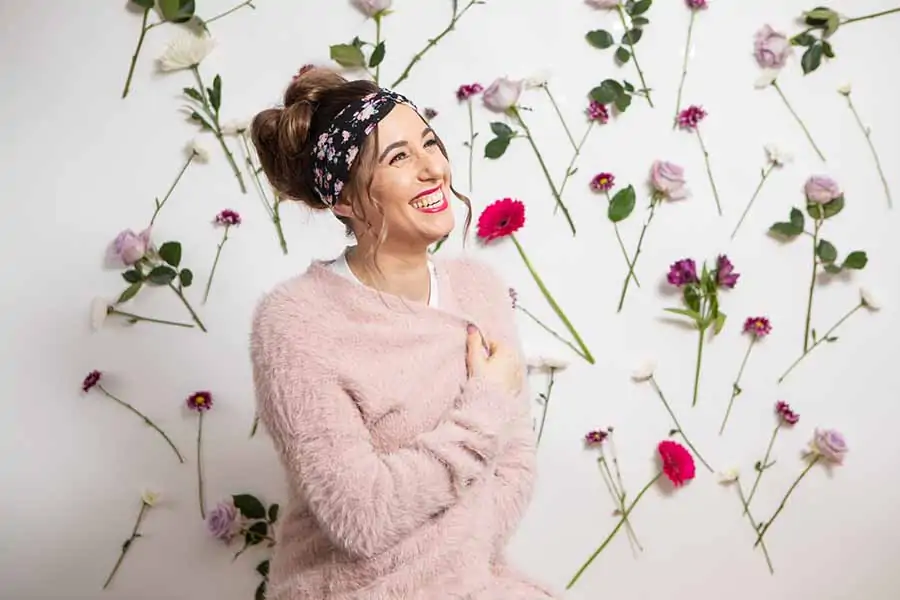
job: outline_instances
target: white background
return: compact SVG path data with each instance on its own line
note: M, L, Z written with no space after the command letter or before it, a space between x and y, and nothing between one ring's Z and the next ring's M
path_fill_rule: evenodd
M754 90L753 33L766 22L790 34L802 29L794 20L812 1L714 2L696 21L684 99L710 111L702 126L726 215L717 216L696 137L671 127L689 14L682 1L654 2L638 56L653 92L654 110L641 100L590 137L565 197L580 231L572 238L525 140L515 140L500 161L475 160L475 215L496 198L513 196L526 202L528 223L518 235L534 264L599 360L590 367L522 317L521 330L531 353L557 354L573 362L557 381L540 451L539 488L509 552L522 569L560 589L615 524L613 508L583 434L613 424L625 482L632 495L655 473L654 447L671 425L651 386L631 382L630 373L647 356L658 360L657 378L696 444L717 469L739 466L748 480L775 423L772 406L781 398L802 415L796 428L782 432L754 504L758 519L770 515L803 465L800 456L816 426L839 428L852 448L843 468L812 470L766 537L777 574L770 576L734 492L705 471L675 494L652 489L631 516L645 553L634 559L623 530L566 598L614 597L887 599L900 597L896 429L897 316L892 301L900 295L897 208L890 212L862 133L836 87L851 82L856 105L869 126L896 196L900 192L900 90L897 85L900 15L850 25L833 37L838 58L804 78L797 54L779 81L829 160L820 162L774 90ZM290 205L283 209L290 253L283 256L256 195L242 195L211 135L200 137L213 154L209 164L190 167L157 222L154 240L179 239L198 280L191 296L210 332L111 321L98 333L88 327L89 303L97 295L113 298L123 289L120 275L101 266L106 245L122 228L142 229L183 162L182 148L197 131L179 112L190 72L159 74L154 62L177 29L165 25L148 33L128 98L119 98L141 20L124 2L0 2L0 82L3 292L0 427L0 598L251 599L261 547L231 562L233 552L208 536L196 510L196 418L182 409L185 396L198 389L211 389L216 404L205 420L204 460L209 504L232 493L253 493L270 502L284 500L280 469L265 433L248 440L254 407L246 342L253 305L273 284L340 250L346 242L336 221ZM458 188L466 192L468 116L453 94L460 84L499 77L549 76L550 85L576 135L581 133L586 92L608 76L638 82L634 72L583 41L587 30L602 27L621 33L614 15L592 10L578 0L534 1L491 0L472 9L397 89L440 113L434 124L451 149ZM343 2L257 0L257 10L245 9L210 25L219 47L200 67L208 81L222 74L224 118L245 118L274 103L301 64L328 61L328 45L374 35L374 24ZM857 302L861 283L884 299L881 312L860 311L838 331L839 342L819 348L779 387L774 381L801 349L811 249L808 238L781 245L764 232L803 201L802 184L812 173L833 175L846 192L846 209L824 229L842 254L859 247L870 254L866 270L818 286L812 323L822 332ZM663 308L680 302L664 285L668 265L683 256L710 261L726 251L742 275L737 288L722 294L728 325L707 347L699 406L690 408L696 334L664 317ZM625 266L605 214L606 200L587 189L590 176L603 169L639 190L638 208L620 228L633 249L645 211L649 165L657 157L685 165L693 198L658 210L636 269L643 289L631 288L624 312L614 313ZM389 50L382 71L388 83L450 16L450 0L398 1L383 27ZM467 249L500 268L527 307L556 328L558 323L509 242L481 249L472 237ZM567 140L545 95L528 91L526 117L553 173L561 177L571 156ZM104 370L106 386L148 414L173 437L188 461L180 466L160 438L100 393L80 394L81 379L92 369ZM717 430L748 338L739 332L745 316L769 315L775 331L752 352L726 435ZM238 209L245 219L225 246L209 303L201 305L202 288L221 233L208 222L222 208ZM734 243L728 237L758 181L769 142L794 153L795 162L772 174ZM135 520L143 487L163 493L109 590L99 590ZM139 295L134 312L179 320L187 316L178 301L164 289ZM890 0L834 1L850 17L892 7ZM489 137L490 114L477 102L478 153ZM233 6L233 0L203 0L198 12L209 17ZM461 252L458 235L441 252Z

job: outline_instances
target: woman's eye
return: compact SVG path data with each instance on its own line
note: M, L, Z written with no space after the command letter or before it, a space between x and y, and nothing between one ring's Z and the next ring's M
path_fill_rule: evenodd
M407 156L405 152L399 152L391 158L389 164L393 165L394 164L399 160Z
M438 143L436 138L432 138L428 140L425 145L427 147L435 145Z

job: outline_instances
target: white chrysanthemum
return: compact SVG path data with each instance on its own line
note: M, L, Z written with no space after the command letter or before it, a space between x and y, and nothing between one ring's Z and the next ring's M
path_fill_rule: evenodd
M108 307L109 305L106 299L98 297L92 300L90 312L90 321L92 329L96 331L101 329L105 321L108 314Z
M560 357L541 355L527 358L527 368L529 372L545 372L553 370L563 370L568 367L569 362Z
M765 148L769 161L777 166L782 166L792 161L793 159L792 155L772 144L765 145Z
M839 87L837 90L840 94L847 96L849 96L852 90L852 88L851 84L847 83Z
M250 119L232 119L222 124L221 129L223 135L237 135L250 129Z
M143 490L141 497L142 501L147 505L153 507L159 500L161 495L157 492L150 490Z
M196 160L204 163L208 162L210 155L209 151L196 139L192 139L187 145L186 150L189 155L196 155Z
M780 73L780 70L776 69L765 69L754 83L754 87L758 89L766 88L772 84Z
M859 291L860 293L860 298L863 305L873 310L879 310L882 306L882 305L877 296L868 288L861 287Z
M734 482L738 480L739 476L739 470L736 468L732 468L726 471L717 473L717 478L719 483L724 484L729 484Z
M207 35L199 35L186 31L172 39L159 59L160 68L164 71L172 71L190 68L201 63L212 51L216 44L215 40Z
M647 360L631 373L634 380L639 382L646 381L652 378L654 374L656 365L654 361L650 360Z

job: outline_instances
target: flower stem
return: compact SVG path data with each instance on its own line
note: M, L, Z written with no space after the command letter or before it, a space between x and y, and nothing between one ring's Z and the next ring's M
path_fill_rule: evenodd
M244 148L248 169L253 178L265 209L275 227L278 238L283 254L288 255L288 250L287 245L280 219L279 208L280 201L276 197L273 201L271 206L260 177L261 168L256 167L252 159L252 155L250 147L246 137L246 132L241 132L240 137Z
M223 247L228 238L228 234L230 227L226 225L222 241L218 245L213 265L212 265L205 289L203 303L207 303L211 285Z
M752 205L762 188L767 178L775 167L775 163L771 163L767 169L763 171L760 181L758 185L733 231L731 237L732 241L734 239L738 230L748 213Z
M107 314L112 314L122 316L127 318L133 322L138 322L138 321L155 323L188 328L193 328L195 324L177 322L166 320L140 316L129 312L121 311L110 306L107 309Z
M863 123L848 93L846 97L848 105L851 110L858 125L863 132L875 162L878 173L885 191L889 208L892 208L892 199L887 181L882 168L878 154L871 140L871 132Z
M377 48L381 41L381 33L382 17L382 13L378 12L374 17L374 19L376 26L376 36L375 47ZM379 63L375 68L374 81L376 85L379 85L380 77L380 70L381 64Z
M730 415L735 397L740 393L739 383L751 351L757 338L752 337L744 356L732 388L732 392L724 418L720 427L719 433L720 437L723 433L728 419Z
M721 217L722 215L722 210L718 193L710 165L709 154L702 137L699 128L696 128L695 131L703 153L708 176L713 192L718 212Z
M571 349L577 354L583 358L587 359L587 356L577 347L572 343L564 338L558 333L544 323L528 310L517 303L516 308L524 313L546 331Z
M755 520L749 510L749 506L743 492L739 478L735 483L737 487L739 496L744 509L744 513L748 518L754 533L758 533L758 528ZM769 555L767 547L764 541L760 544L769 569L770 574L774 574L774 570L771 559Z
M677 127L678 123L678 116L680 112L683 88L685 83L688 67L690 44L691 44L692 32L696 15L696 11L692 9L687 35L686 45L685 45L683 62L680 83L678 88L674 121L673 124L673 129Z
M628 45L631 56L639 76L641 82L642 90L645 94L651 108L654 107L650 95L650 90L647 86L643 73L639 64L637 56L635 52L629 27L627 25L623 9L621 4L617 4L616 9L622 25L625 31L625 39Z
M810 353L821 343L829 339L831 334L847 319L854 313L862 307L863 303L858 304L845 315L821 337L816 340L810 348L802 353L778 379L778 383L781 383L794 368Z
M146 34L154 27L161 23L155 23L148 26L147 23L149 13L151 9L148 8L144 10L141 27L141 32L134 52L132 56L129 69L121 98L124 99L128 95L137 60L143 44Z
M473 104L470 97L466 99L467 103L469 123L469 160L468 164L469 170L468 176L469 190L471 193L473 189L473 171L474 149L475 134L474 125Z
M618 509L623 514L626 508L625 501L626 494L619 478L618 485L609 467L609 463L604 454L599 460L602 475ZM627 534L632 545L632 550L638 550L643 551L643 548L637 539L636 535L630 522L630 520L626 520L625 525Z
M632 265L620 233L617 222L613 222L616 237L624 258L629 269L628 277L632 278L637 286L640 287L640 284L636 276L633 271L633 265ZM612 201L608 191L606 191L605 194L609 203Z
M693 391L692 407L696 406L698 397L699 384L701 371L701 367L704 344L705 333L706 329L701 327L699 330L694 380Z
M580 152L589 134L592 130L595 122L592 119L588 124L582 137L574 152L566 171L565 176L559 188L559 193L562 197L566 186L571 177L578 169L574 169L574 165L580 154ZM554 215L558 210L558 205L554 207Z
M191 68L195 76L204 108L207 114L213 120L213 132L224 152L233 172L239 183L242 193L247 194L247 189L240 170L231 151L226 144L219 121L218 114L218 110L213 110L208 101L206 90L199 71L198 65L193 65Z
M120 554L113 568L109 574L102 588L107 589L122 563L126 554L131 547L132 543L141 535L138 531L143 518L149 505L142 501L140 510L134 525L130 536L122 545Z
M637 495L634 500L624 512L616 526L592 555L588 559L576 573L567 585L566 590L571 589L583 573L612 540L615 535L626 521L629 515L642 497L662 475L661 471L655 475L641 490Z
M224 17L236 11L245 6L255 9L256 8L252 5L253 0L246 0L224 12L209 19L205 20L207 24Z
M858 17L851 18L847 19L840 23L842 25L850 24L856 22L862 21L879 17L894 13L900 12L900 6L895 8L889 9L882 11Z
M197 454L198 497L201 518L205 520L206 516L205 509L205 500L202 464L202 454L201 450L203 421L203 412L198 413L198 427L196 448Z
M687 436L684 430L670 406L655 378L656 377L651 376L650 381L664 405L674 424L679 434L707 470L714 472L712 468L690 441Z
M551 368L549 374L547 388L543 396L544 401L542 415L536 441L536 448L540 444L548 410L553 387L555 382L555 368Z
M427 52L438 44L440 40L454 30L456 24L469 9L476 4L480 3L481 0L470 0L466 6L458 12L454 11L451 19L446 28L435 37L429 40L428 44L423 49L413 56L410 62L398 78L392 83L391 87L395 88L402 82L408 78L411 70L423 57Z
M130 404L122 400L105 389L101 384L97 384L97 388L108 397L132 412L143 420L144 422L155 430L161 435L174 452L180 463L184 463L184 459L180 452L166 433L145 415Z
M196 151L192 151L186 162L180 170L172 184L161 202L157 200L155 209L150 222L150 226L152 227L159 213L167 201L190 164L197 155Z
M772 85L777 91L790 112L803 130L806 137L813 147L820 159L825 163L826 159L815 143L811 135L806 126L795 111L787 99L777 82L773 80Z
M620 296L617 309L617 313L622 310L627 291L628 286L631 279L634 274L634 268L641 250L644 237L648 227L655 213L656 202L654 199L651 203L650 213L642 228L636 248L634 256L629 263L629 272L626 276ZM635 281L637 282L636 276Z
M249 437L253 437L256 433L258 428L259 422L259 415L260 414L256 413L253 420Z
M772 434L763 459L759 464L756 477L752 486L748 497L746 503L747 510L749 510L749 505L753 498L758 487L763 471L770 467L769 460L774 443L778 433L782 425L782 421L780 419Z
M549 88L549 84L545 82L541 85L549 99L563 127L573 149L577 152L578 147L557 103Z
M178 288L169 281L169 286L176 294L188 310L193 320L203 332L208 332L197 314L184 295L182 290Z
M818 266L817 255L818 235L822 222L818 217L815 221L812 244L812 270L808 293L808 298L805 321L805 326L803 348L803 353L807 352L810 338L811 316L812 306L815 286L817 278L817 272Z
M522 118L520 112L514 107L509 110L516 119L525 132L525 134L539 162L541 168L550 187L555 200L558 207L561 208L574 236L576 232L576 229L568 210L563 203L559 192L558 192L542 156L534 140L530 130Z
M509 237L512 239L519 253L530 273L546 299L557 315L562 321L582 351L582 357L591 364L595 364L595 360L582 339L553 297L531 264L520 243L513 233Z
M773 515L763 526L759 532L757 539L754 545L754 548L761 543L763 537L775 520L783 510L790 496L803 478L812 468L822 456L817 454L808 464L791 486Z

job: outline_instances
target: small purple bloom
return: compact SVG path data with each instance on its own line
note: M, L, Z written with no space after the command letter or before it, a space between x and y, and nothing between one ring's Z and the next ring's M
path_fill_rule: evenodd
M457 99L461 101L466 100L483 91L483 86L476 82L476 83L460 85L456 93Z
M240 225L242 221L240 215L236 211L229 209L225 209L218 213L215 219L215 224L221 226L235 226Z
M743 333L750 333L757 338L761 338L764 337L770 333L772 329L771 324L768 318L761 316L757 317L748 317L745 321L743 328Z
M514 288L510 287L509 287L508 291L510 299L512 304L512 308L516 309L517 305L518 295L516 290Z
M718 255L715 273L717 285L721 287L734 288L741 274L734 273L734 266L725 255Z
M603 124L607 123L609 119L609 112L606 106L596 101L591 101L586 111L589 119L593 121L598 121Z
M799 420L799 414L792 410L789 404L783 401L778 401L776 404L776 412L786 425L795 425Z
M228 542L235 535L238 522L238 511L232 502L228 501L221 501L210 512L207 516L206 523L209 533L216 538Z
M426 107L423 112L426 119L430 121L431 120L435 118L439 114L437 110L433 108L427 107Z
M670 266L669 272L666 279L669 283L678 287L699 282L696 270L696 262L692 259L688 258L679 260Z
M678 122L679 126L685 129L695 129L707 114L707 113L701 106L692 105L680 112L678 116Z
M615 183L615 178L613 174L605 172L601 172L592 179L590 183L590 188L595 191L607 191L613 188Z
M213 402L212 394L208 391L199 391L192 394L187 398L186 403L188 408L199 413L205 412L211 409Z
M842 464L844 457L848 450L846 442L842 434L836 430L830 429L822 429L816 428L813 441L813 447L817 453L823 456L827 459L838 464Z
M689 8L697 10L704 9L708 8L708 0L686 0L686 3Z
M606 439L609 435L609 433L601 429L588 432L585 436L585 440L589 445L593 445L602 444Z
M88 391L98 384L101 378L101 373L97 370L92 370L85 378L83 381L82 388L84 392Z

